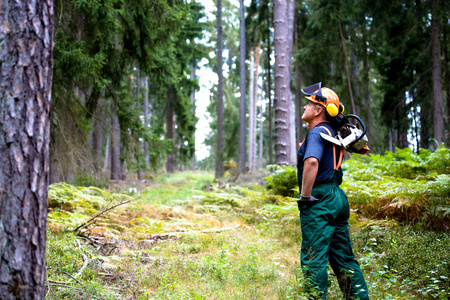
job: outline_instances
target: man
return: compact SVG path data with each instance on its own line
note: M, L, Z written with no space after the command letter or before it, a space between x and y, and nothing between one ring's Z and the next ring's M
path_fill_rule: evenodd
M327 266L329 262L338 280L339 285L345 299L358 299L365 300L369 299L366 283L360 267L353 254L349 233L349 204L345 193L339 186L342 182L342 171L340 167L343 152L341 148L326 141L321 137L320 132L334 137L336 133L330 124L335 124L336 116L344 110L336 93L318 83L301 90L309 101L305 106L302 120L306 122L308 133L298 152L298 178L301 194L298 203L302 232L301 263L307 282L308 290L313 294L314 287L321 299L326 299L327 291Z

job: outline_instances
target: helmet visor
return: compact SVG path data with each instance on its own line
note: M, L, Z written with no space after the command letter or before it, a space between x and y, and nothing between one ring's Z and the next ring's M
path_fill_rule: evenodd
M323 96L321 92L322 84L321 82L314 84L305 88L301 89L302 93L308 96L315 96L314 98L310 97L307 98L309 99L315 99L312 101L319 102L323 102L325 105L326 101L326 97Z

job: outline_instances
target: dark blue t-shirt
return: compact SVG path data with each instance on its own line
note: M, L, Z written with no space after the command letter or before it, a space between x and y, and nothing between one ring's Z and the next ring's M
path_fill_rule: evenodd
M297 159L298 157L298 173L299 187L302 184L301 179L303 175L304 160L310 157L314 157L318 159L319 163L318 171L315 182L318 183L328 180L333 175L334 167L333 148L336 150L336 160L339 159L340 146L333 147L333 143L324 140L319 134L322 133L329 135L326 129L322 128L321 125L329 129L333 137L337 134L328 123L320 123L309 131L298 152ZM341 171L339 167L340 173Z

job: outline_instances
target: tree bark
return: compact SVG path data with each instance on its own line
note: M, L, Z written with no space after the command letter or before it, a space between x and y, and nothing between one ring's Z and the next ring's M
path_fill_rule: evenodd
M290 161L290 144L289 109L289 81L290 83L288 64L287 40L288 29L286 11L286 0L274 0L274 40L275 62L275 100L274 104L275 116L276 162L279 165L289 165Z
M3 1L0 5L0 91L0 124L2 133L0 137L0 271L0 299L45 299L45 280L46 276L45 255L48 201L50 122L49 118L51 102L54 34L53 1Z
M223 105L224 107L223 98L223 71L222 44L222 0L217 0L217 25L218 47L217 51L218 75L218 95L217 118L217 126L218 130L217 135L217 141L216 164L216 168L215 177L219 178L223 177L224 173L223 154L223 115Z
M295 107L296 117L296 148L294 148L297 153L298 145L303 140L302 123L301 117L302 107L301 79L301 75L300 71L299 62L297 58L294 65L295 71L295 95L296 103ZM296 53L300 50L299 36L297 20L297 13L293 16L295 17L294 26L294 42Z
M120 159L121 152L120 141L120 134L121 136L120 128L119 119L115 112L115 107L113 104L112 109L111 123L110 136L110 143L111 171L110 178L113 180L122 180L123 175L122 170Z
M174 167L173 154L174 150L173 147L174 145L173 141L174 135L174 127L172 101L173 101L173 90L172 86L168 85L167 88L167 92L166 115L166 139L171 139L172 141L172 149L171 151L167 153L166 170L166 172L171 173L175 172L174 171Z
M97 108L94 115L94 119L93 142L93 148L95 165L97 170L100 171L101 167L103 147L105 132L103 116L104 115L102 106L105 99L101 98L97 102Z
M433 93L433 133L434 139L437 144L437 146L444 141L444 130L443 115L441 71L441 55L440 32L440 20L437 9L439 5L439 0L431 0L432 14L431 29L432 27L431 48L432 71Z
M239 170L240 174L246 174L246 67L245 63L246 53L245 28L245 11L244 0L240 0L240 113L240 123L239 146Z
M273 164L273 118L272 99L271 95L272 91L271 86L272 86L271 73L271 66L270 61L271 55L270 34L268 34L267 41L268 46L267 47L267 83L268 107L268 119L269 127L268 125L269 137L269 141L268 145L269 151L269 165Z
M256 126L254 126L255 122L254 107L256 107L255 95L254 91L255 87L254 80L255 82L255 76L254 78L255 72L254 73L255 66L254 57L254 53L253 48L250 52L250 68L249 91L249 120L248 129L249 133L248 142L248 163L249 171L251 172L255 170L254 161L254 157L253 146L256 138Z
M192 113L195 117L196 113L196 106L195 91L193 91L190 95L190 103L193 108L192 109ZM196 72L195 65L194 63L190 65L191 75L191 77L194 81L196 78ZM192 158L192 160L191 169L194 170L196 169L196 159L195 152Z
M143 80L143 84L145 89L144 104L144 122L145 130L149 130L149 85L148 80L149 80L148 76L145 76ZM150 164L149 151L148 143L145 139L144 142L144 152L145 164L147 168L148 168Z
M288 48L287 53L287 58L289 74L289 97L290 107L289 111L290 129L290 165L295 165L297 161L296 148L297 150L296 135L296 125L295 102L295 96L291 89L292 67L292 55L294 40L294 30L295 8L295 4L294 0L287 0L287 6L286 10L288 27L287 42Z

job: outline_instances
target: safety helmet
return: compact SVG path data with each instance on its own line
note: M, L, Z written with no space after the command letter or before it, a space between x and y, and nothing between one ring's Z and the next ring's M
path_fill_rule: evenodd
M307 99L318 104L322 105L325 109L328 115L332 117L336 117L340 113L344 112L344 107L342 103L340 103L338 95L332 90L326 87L322 87L322 83L320 82L307 87L301 90L303 94L307 95Z

